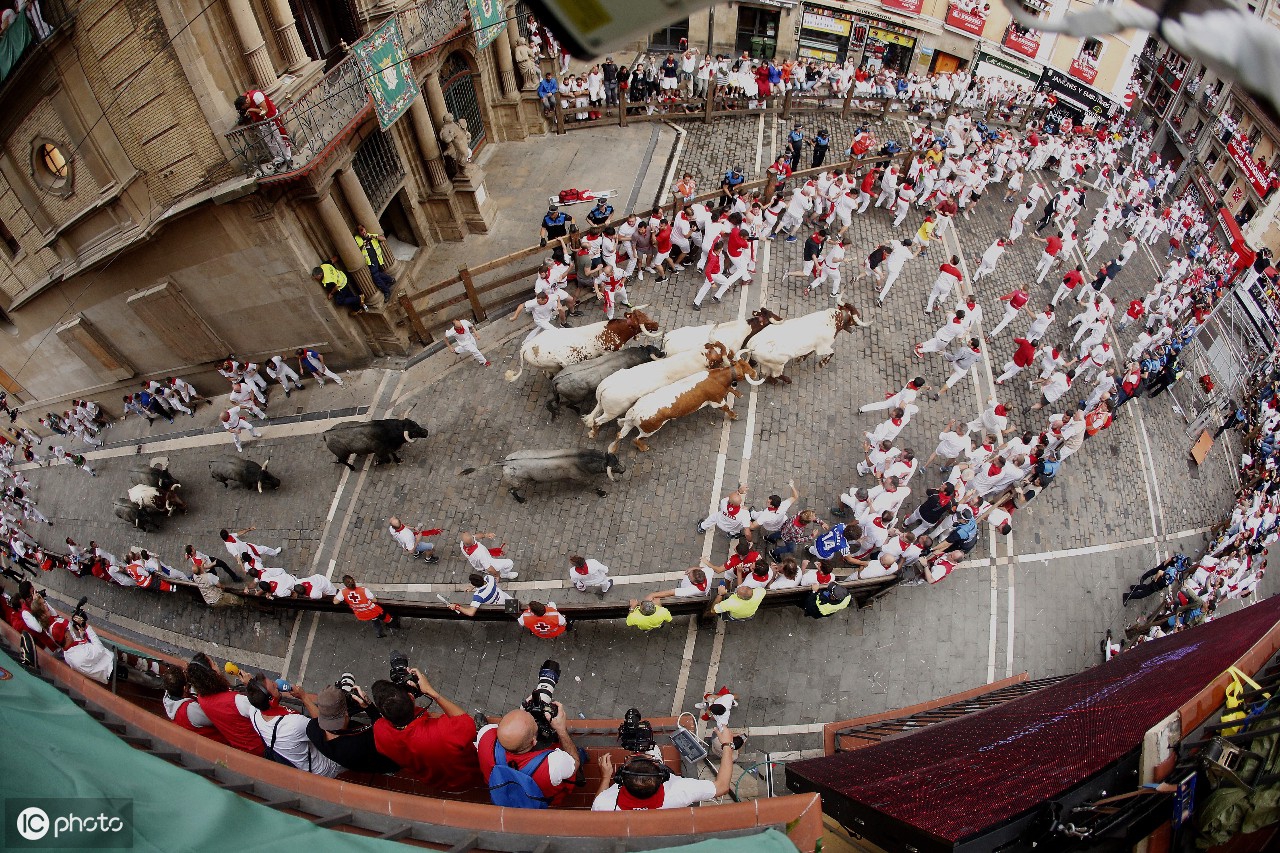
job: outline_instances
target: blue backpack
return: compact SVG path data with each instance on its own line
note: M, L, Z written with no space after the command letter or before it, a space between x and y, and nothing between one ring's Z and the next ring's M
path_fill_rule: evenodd
M507 752L494 737L494 765L489 775L488 781L492 804L499 806L528 809L547 809L550 802L532 776L547 759L551 751L547 750L520 769L507 765Z

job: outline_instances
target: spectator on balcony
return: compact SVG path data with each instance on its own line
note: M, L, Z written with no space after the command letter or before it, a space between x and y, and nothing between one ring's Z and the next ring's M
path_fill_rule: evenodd
M349 308L354 315L366 310L363 299L357 288L352 285L346 273L340 270L332 262L325 262L312 270L312 278L321 285L329 299L333 301L335 307Z
M418 668L409 668L408 690L388 680L375 681L372 686L373 702L383 717L373 723L374 742L377 752L398 763L402 770L434 791L459 793L483 787L484 783L473 744L477 733L476 722L464 709L436 690ZM442 713L435 716L415 706L413 694L422 695L437 704Z
M234 105L240 116L240 124L255 124L267 149L273 157L273 166L284 167L292 161L292 146L286 129L276 104L264 93L257 90L250 90L235 99Z
M396 279L388 273L390 250L384 235L378 234L371 234L364 225L358 225L353 237L367 264L374 283L384 295L389 298Z

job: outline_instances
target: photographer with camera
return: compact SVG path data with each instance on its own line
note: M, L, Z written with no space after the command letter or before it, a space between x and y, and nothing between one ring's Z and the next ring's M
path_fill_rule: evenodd
M408 667L408 660L402 654L392 653L390 680L378 680L372 686L373 701L382 717L372 725L376 750L399 764L403 770L435 791L458 793L484 787L473 745L476 734L476 723L465 710L435 690L420 669ZM435 717L414 703L417 696L424 696L438 704L443 714Z
M400 770L399 764L377 750L373 726L382 715L349 673L344 673L337 683L324 688L316 696L314 702L317 714L307 727L307 735L313 745L325 756L351 771L380 774L389 774ZM368 717L368 724L362 725L353 721L352 717L362 713Z
M616 770L609 754L601 755L598 762L602 775L600 787L591 807L594 811L671 809L689 806L726 795L730 790L736 750L733 732L725 726L716 731L722 749L720 766L715 781L688 778L674 775L664 763L647 753L633 754Z
M110 649L106 648L90 626L84 607L88 599L87 595L80 599L70 619L59 617L50 625L49 634L61 650L64 662L79 673L105 684L109 683L115 668L115 655Z
M559 664L548 659L540 670L537 685L522 707L505 714L497 725L491 724L481 729L475 743L482 774L489 786L491 802L495 805L517 808L543 809L559 805L570 791L577 785L586 753L574 744L567 730L567 716L562 705L552 699L560 674Z

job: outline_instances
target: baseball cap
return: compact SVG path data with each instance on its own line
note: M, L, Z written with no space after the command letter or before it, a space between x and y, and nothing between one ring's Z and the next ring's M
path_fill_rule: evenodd
M332 732L342 730L347 723L347 697L338 687L331 685L318 692L315 702L317 710L317 720L321 729Z
M832 604L838 604L843 601L847 594L845 588L833 580L829 583L824 591L828 602Z

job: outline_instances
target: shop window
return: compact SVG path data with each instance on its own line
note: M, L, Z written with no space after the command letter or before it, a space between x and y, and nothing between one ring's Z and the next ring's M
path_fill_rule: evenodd
M0 221L0 243L3 243L4 248L7 258L11 260L20 253L21 249L20 245L8 227L6 223Z
M735 51L739 54L745 52L753 59L771 60L775 57L780 17L779 11L741 6L738 11Z
M682 41L687 44L689 33L689 20L687 19L675 22L662 29L657 31L650 36L648 48L652 51L683 51Z

